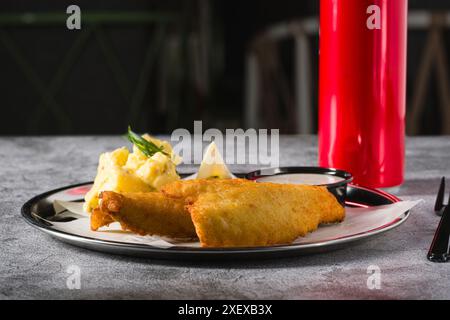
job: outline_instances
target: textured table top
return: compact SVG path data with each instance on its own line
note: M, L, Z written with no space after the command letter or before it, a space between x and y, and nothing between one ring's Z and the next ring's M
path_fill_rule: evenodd
M162 299L315 299L379 298L386 299L450 299L450 263L437 264L427 261L426 254L439 220L432 210L440 176L450 177L450 137L428 137L408 138L406 153L407 162L405 183L394 193L403 199L421 199L426 200L412 210L410 218L401 226L380 236L337 251L294 258L226 263L222 262L179 262L123 257L85 250L58 241L28 225L20 216L20 208L25 201L35 195L58 187L90 180L94 177L99 153L127 144L119 137L0 137L0 247L0 299L123 298ZM317 161L317 136L282 136L280 141L281 165L315 165ZM381 273L381 288L370 290L367 285L369 266L379 266ZM68 289L69 268L74 265L80 268L80 289ZM251 168L236 167L236 171L246 171ZM189 172L192 168L182 167L180 171Z

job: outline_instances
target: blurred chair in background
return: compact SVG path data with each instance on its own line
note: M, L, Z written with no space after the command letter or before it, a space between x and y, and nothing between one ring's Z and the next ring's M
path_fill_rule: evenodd
M255 128L266 127L272 128L277 127L288 133L312 134L316 132L314 126L316 122L316 106L312 104L313 88L312 65L311 38L318 36L318 21L314 17L290 22L277 24L258 35L251 41L246 57L246 71L244 117L246 126ZM422 56L417 64L419 65L408 99L406 123L407 133L412 135L423 134L422 127L424 123L423 115L425 108L430 106L427 100L432 68L436 70L438 89L439 113L432 116L433 126L439 125L441 134L450 134L450 89L448 77L448 54L444 46L444 31L450 27L450 13L436 13L420 11L409 13L408 22L409 33L419 30L424 30L428 33ZM280 43L287 39L294 39L293 54L294 77L291 82L282 67L279 51Z
M409 109L407 113L407 133L413 135L421 133L422 118L427 105L426 96L429 85L432 69L435 68L438 87L438 97L440 113L440 117L436 117L436 121L441 127L442 134L450 134L450 89L448 75L448 54L444 46L444 31L450 27L450 12L439 13L423 12L411 12L408 17L409 30L427 30L427 39L423 49L421 61L419 63L418 71L413 86L412 96Z

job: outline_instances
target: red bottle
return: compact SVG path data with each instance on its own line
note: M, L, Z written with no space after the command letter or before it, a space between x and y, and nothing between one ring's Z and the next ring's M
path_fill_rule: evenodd
M407 0L320 0L320 7L319 128L319 166L343 169L353 174L355 183L371 187L390 187L399 185L403 182L404 160L404 129L405 107L407 18Z

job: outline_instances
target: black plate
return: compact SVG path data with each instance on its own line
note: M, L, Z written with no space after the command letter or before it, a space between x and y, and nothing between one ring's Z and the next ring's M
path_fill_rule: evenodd
M64 232L55 229L52 224L41 219L47 219L55 214L52 203L55 198L73 201L82 201L84 194L90 187L92 183L90 182L65 187L46 192L31 199L22 206L22 214L26 221L34 227L60 240L83 248L116 254L164 259L183 260L212 260L220 259L227 260L283 257L321 252L337 249L352 243L387 231L403 223L409 217L409 211L404 212L400 217L393 220L384 226L366 232L319 242L300 244L281 245L265 247L241 248L197 248L185 247L157 248L149 245L106 240ZM393 203L400 200L396 197L381 191L348 184L346 206L374 206Z

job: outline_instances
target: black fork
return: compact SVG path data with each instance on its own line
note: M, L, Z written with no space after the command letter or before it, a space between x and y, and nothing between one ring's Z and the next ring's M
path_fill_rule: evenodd
M434 236L433 241L430 247L427 257L430 261L435 262L448 262L450 255L450 212L450 206L448 202L446 206L443 202L445 191L445 179L446 178L442 177L434 209L436 214L442 216ZM449 203L450 201L450 193L449 195Z

